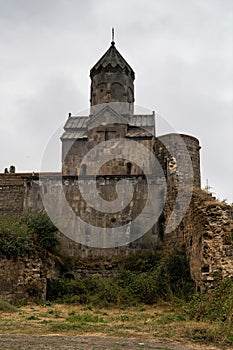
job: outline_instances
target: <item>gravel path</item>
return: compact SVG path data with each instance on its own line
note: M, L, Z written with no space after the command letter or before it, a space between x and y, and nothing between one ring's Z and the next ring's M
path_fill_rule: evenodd
M132 338L115 338L95 336L39 336L17 335L0 335L0 350L77 350L141 350L212 350L218 350L216 349L227 350L231 348L221 348L212 346L200 345L188 345L166 341L150 340L144 340Z

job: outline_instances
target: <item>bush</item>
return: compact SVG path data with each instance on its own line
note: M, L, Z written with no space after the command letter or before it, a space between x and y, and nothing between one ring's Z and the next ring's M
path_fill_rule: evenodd
M191 279L189 269L188 261L184 252L176 253L166 260L159 262L155 260L149 263L150 268L147 272L126 271L128 270L122 272L119 277L119 284L123 287L128 288L133 295L141 302L148 304L153 304L159 299L167 300L171 299L175 296L176 297L188 298L194 292L194 283ZM131 261L130 267L134 266ZM148 257L146 260L146 264L148 264ZM145 263L142 265L144 270ZM135 260L138 264L138 259Z
M54 252L56 246L57 246L58 242L57 229L55 225L54 225L45 211L40 211L35 215L31 214L27 214L23 216L22 221L26 223L31 231L35 234L35 243L40 245L43 248L49 251Z
M30 214L16 215L0 215L0 254L7 256L9 258L24 257L30 254L35 248L42 247L42 248L52 252L54 251L57 244L58 244L57 229L53 224L45 212L40 212L34 215Z
M94 292L94 293L91 297L91 301L95 304L107 307L107 306L112 305L135 305L137 302L137 300L128 288L122 288L119 284L118 278L106 279L100 278L97 282L98 289L98 293Z
M186 251L181 251L183 252L178 252L169 257L169 259L165 262L161 268L159 275L160 283L162 283L164 287L167 287L167 295L171 294L177 297L182 297L180 298L188 299L194 293L195 287L193 280L191 279L189 265L185 252ZM167 282L165 285L163 281L165 278Z
M128 271L141 272L147 272L157 265L159 262L159 258L154 255L153 253L141 254L136 253L138 254L130 254L129 256L125 257L121 264L121 268L123 271L128 270Z
M48 281L47 290L47 299L51 300L62 299L74 295L79 295L86 294L87 292L84 282L84 281L79 279L73 280L68 279L64 278L55 278L57 279L52 279Z
M219 321L230 327L233 326L233 279L227 279L220 283L218 287L214 290L203 295L199 294L193 295L192 299L188 305L187 312L190 317L199 320Z
M17 307L16 307L8 302L3 300L0 300L0 311L9 312L14 312L18 311Z
M84 303L90 302L96 304L107 306L110 304L119 305L134 305L141 302L148 304L156 303L158 299L168 300L173 298L173 296L185 296L194 290L194 285L190 278L187 260L184 254L180 253L175 255L166 261L158 263L156 260L154 262L146 257L145 263L141 264L144 271L146 264L150 266L149 271L140 272L125 270L120 273L117 277L108 279L97 276L88 277L81 279L71 280L64 278L55 279L50 281L48 285L48 299L53 300L59 299L65 301L70 301ZM133 270L138 266L138 256L134 266L133 257L126 258L127 264L130 260L130 265ZM141 256L140 261L144 258ZM121 264L124 266L125 262Z
M32 234L30 230L26 224L21 222L21 217L14 215L16 216L0 216L0 253L10 258L23 257L28 255L32 248Z
M91 276L82 279L70 280L66 278L61 278L53 279L48 282L47 291L47 298L50 300L58 300L64 302L85 304L86 303L91 303L97 305L103 306L107 306L110 304L118 305L125 304L135 305L135 301L132 295L125 289L119 286L115 279L108 279L100 278L95 276Z

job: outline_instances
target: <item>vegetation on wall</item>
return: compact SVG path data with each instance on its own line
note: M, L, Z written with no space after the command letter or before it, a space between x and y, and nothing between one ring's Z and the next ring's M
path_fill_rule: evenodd
M27 214L22 217L22 222L26 223L28 227L34 235L34 239L35 243L49 251L53 252L55 249L58 243L57 230L56 226L54 225L45 211L41 211L36 214L37 215Z
M36 249L41 248L45 249L49 251L53 251L58 243L58 239L56 234L57 228L53 225L51 221L45 212L42 211L34 215L30 214L16 215L0 215L0 254L8 257L9 258L24 257L30 254Z
M104 279L99 274L81 279L74 279L60 278L51 280L48 286L48 294L47 296L49 300L75 301L82 303L92 302L99 304L119 304L135 305L135 303L141 303L151 304L155 303L159 300L170 300L175 297L182 297L187 299L194 290L194 284L190 276L188 263L184 253L177 253L165 261L159 261L152 255L147 255L143 261L143 256L138 256L134 255L126 258L122 263L121 270L117 276L113 278Z
M187 310L191 318L193 318L199 321L210 320L213 322L218 321L225 323L230 326L233 326L233 280L229 278L223 281L219 284L217 288L205 294L197 294L193 295L189 304Z
M25 222L22 222L22 218L10 215L2 215L0 218L0 251L1 255L5 255L9 258L24 257L29 254L32 249L33 245L33 236L32 232L29 228Z
M69 304L68 307L79 307L88 309L118 307L119 310L127 309L131 306L141 310L152 309L153 313L149 323L154 322L154 310L165 304L168 311L159 316L158 323L161 327L165 324L177 326L177 322L184 322L185 331L191 339L216 343L220 342L233 345L233 280L230 279L220 282L217 288L205 294L196 293L194 284L190 276L189 265L185 252L181 251L174 254L165 260L153 253L143 254L131 254L123 259L117 276L110 278L104 278L99 274L94 275L80 279L73 279L64 277L52 279L48 281L47 295L48 305L52 305L56 302ZM0 254L9 258L32 256L35 250L49 251L54 252L58 243L57 230L44 211L34 215L30 213L18 216L0 216ZM30 297L37 299L41 294L36 281L32 281L27 290ZM0 311L18 311L10 304L0 300ZM75 318L67 318L67 324L77 320L77 327L81 326L79 316ZM70 271L71 263L68 258L63 271ZM127 315L123 315L121 322L128 322ZM194 329L190 328L191 321L195 324ZM90 318L94 323L95 318Z
M47 298L51 302L61 302L71 304L86 304L88 308L97 307L118 307L119 309L133 307L138 307L142 309L145 305L159 305L167 305L173 314L165 314L162 319L166 323L171 323L179 321L185 322L188 321L186 332L191 339L200 341L233 343L233 280L230 279L220 282L218 287L205 294L195 292L194 284L190 277L188 263L184 252L179 252L164 261L158 260L153 255L142 256L131 255L122 262L122 269L116 277L112 278L104 278L97 274L86 278L78 279L57 278L49 281ZM193 329L189 328L191 323L192 321L196 325ZM213 324L212 329L208 324Z
M233 280L229 279L221 282L217 288L206 294L195 293L192 282L189 279L184 282L185 274L181 273L173 285L174 277L169 267L171 260L166 263L159 264L149 272L142 272L136 273L128 270L114 278L110 279L104 279L97 275L88 278L72 280L61 278L50 281L48 292L48 299L52 302L63 302L74 305L83 304L91 311L93 307L102 308L113 308L117 307L120 310L131 307L136 307L140 310L144 310L151 304L153 304L153 312L162 305L166 305L166 313L161 315L160 319L158 324L171 325L173 328L178 326L178 322L184 322L185 335L191 339L197 341L212 343L233 344ZM162 274L166 269L167 275ZM176 263L178 263L178 257L176 257ZM154 318L150 318L151 322Z

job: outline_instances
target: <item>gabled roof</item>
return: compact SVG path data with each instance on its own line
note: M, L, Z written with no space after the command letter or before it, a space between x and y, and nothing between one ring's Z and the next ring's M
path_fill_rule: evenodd
M103 124L115 124L113 123L122 124L127 124L127 120L120 114L115 110L108 105L105 106L105 107L101 109L98 113L94 114L87 122L88 129L89 127L90 129L90 125L95 125L96 123L96 126Z
M87 121L91 118L88 116L78 116L76 117L69 117L66 122L64 128L66 130L70 130L68 129L74 130L78 130L82 129L86 130L87 126Z
M62 140L69 140L73 139L71 140L82 139L87 139L86 130L73 130L75 131L68 130L70 131L65 131L60 138Z
M110 47L107 51L94 66L91 70L90 73L91 78L95 73L98 70L102 67L103 68L110 66L114 68L118 66L122 69L123 69L127 68L129 71L133 80L135 79L135 74L133 70L116 48L114 43L113 41Z
M139 127L153 127L155 124L155 118L153 114L149 114L151 115L133 115L130 119L129 124L132 125Z
M87 127L87 123L90 118L89 116L79 116L77 117L69 117L66 122L64 128L65 132L62 134L61 139L62 140L84 139L88 137L86 135Z
M65 131L61 137L62 140L69 139L83 139L87 138L87 131L91 124L94 123L95 116L100 124L100 119L104 109L106 111L112 111L112 116L117 119L114 120L118 123L120 122L129 124L129 126L142 128L144 130L138 131L132 131L132 134L126 135L132 137L132 135L137 136L136 133L142 132L141 137L145 136L143 132L148 132L153 135L155 134L155 120L153 115L134 115L128 120L126 120L120 115L110 107L105 107L101 112L96 114L92 121L93 115L92 117L88 116L73 116L67 119L64 129Z

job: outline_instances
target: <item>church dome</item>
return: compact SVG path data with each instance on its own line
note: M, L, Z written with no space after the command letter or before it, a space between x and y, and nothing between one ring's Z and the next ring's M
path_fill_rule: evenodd
M93 67L90 72L90 76L91 78L98 72L102 69L105 69L109 67L115 68L118 67L123 70L127 71L133 81L135 78L135 74L133 70L123 57L116 48L115 46L115 42L112 42L110 47L106 52Z
M128 104L128 111L130 115L133 111L134 95L134 84L135 74L133 70L116 48L113 40L110 47L106 52L98 61L93 67L90 72L91 84L91 96L90 101L92 106L104 103L117 102L122 102Z

